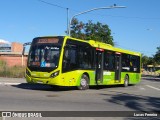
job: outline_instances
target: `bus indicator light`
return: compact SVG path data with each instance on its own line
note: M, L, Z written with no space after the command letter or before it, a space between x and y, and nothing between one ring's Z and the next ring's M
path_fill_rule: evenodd
M95 49L98 51L104 52L104 49L98 48Z

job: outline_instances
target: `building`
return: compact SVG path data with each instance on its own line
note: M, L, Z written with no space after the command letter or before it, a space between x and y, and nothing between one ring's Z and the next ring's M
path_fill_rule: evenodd
M7 41L0 39L0 52L11 52L11 43Z
M9 65L9 67L16 66L24 66L26 65L27 57L28 56L22 56L23 46L23 44L15 42L10 43L10 42L0 39L0 61L5 61L8 67Z

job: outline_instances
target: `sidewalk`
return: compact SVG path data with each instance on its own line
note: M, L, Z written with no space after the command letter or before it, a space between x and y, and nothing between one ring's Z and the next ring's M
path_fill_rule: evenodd
M0 77L0 85L17 85L22 83L26 83L26 82L25 78L10 78Z

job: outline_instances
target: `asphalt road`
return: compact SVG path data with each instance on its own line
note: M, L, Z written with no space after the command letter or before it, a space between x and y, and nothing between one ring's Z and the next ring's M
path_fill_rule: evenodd
M160 111L160 78L150 77L143 77L141 83L133 86L124 87L118 86L96 87L92 87L88 90L78 90L75 88L53 88L47 85L43 85L27 84L24 79L8 78L0 78L0 111L120 111L124 112L129 111ZM100 118L92 117L86 117L90 120L95 120ZM119 118L117 117L113 119L122 119L128 120L128 118ZM141 118L137 117L132 120L138 120ZM9 120L14 118L4 118L2 119ZM55 118L60 120L64 118L59 117ZM112 120L113 118L111 116L107 118ZM42 118L47 120L53 118ZM151 119L147 117L143 120ZM81 120L84 117L77 118ZM112 113L116 116L117 113ZM99 119L104 119L103 116ZM158 120L160 118L154 118ZM70 117L75 120L75 118ZM65 119L69 119L68 117Z

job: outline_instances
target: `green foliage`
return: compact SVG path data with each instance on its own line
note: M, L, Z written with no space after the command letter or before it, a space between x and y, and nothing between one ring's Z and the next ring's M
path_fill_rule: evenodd
M148 65L152 65L157 66L155 65L160 65L160 47L157 47L157 51L155 55L152 56L154 57L150 57L143 55L142 56L142 61L143 67L146 67Z
M8 67L5 61L0 61L0 67L1 65L0 70L0 77L9 77L16 78L20 78L24 77L25 69L25 67L18 66Z
M147 67L149 59L149 57L145 55L142 54L142 67Z
M154 54L154 59L157 64L160 64L160 47L157 47L157 51L155 55Z
M100 23L100 22L95 23L97 24L93 23L91 22L93 21L88 21L88 23L79 22L77 19L73 19L71 25L71 37L73 37L86 40L94 40L106 43L113 45L114 45L113 38L111 35L111 30L110 30L108 25Z

